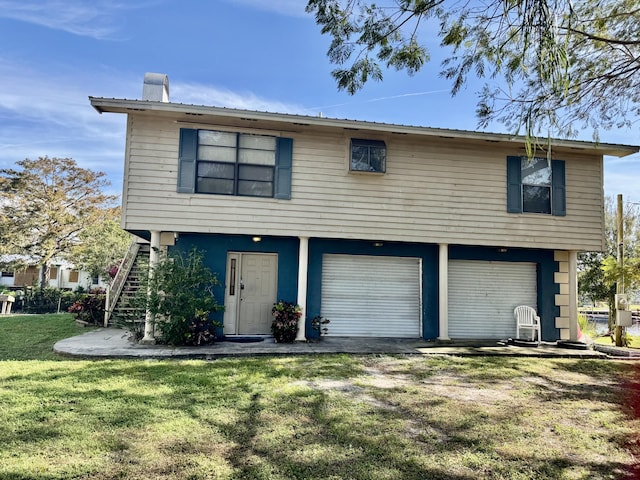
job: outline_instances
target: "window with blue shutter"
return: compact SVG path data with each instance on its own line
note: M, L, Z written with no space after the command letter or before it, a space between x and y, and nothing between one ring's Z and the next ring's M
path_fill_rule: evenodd
M554 160L550 162L545 158L536 157L530 158L523 156L508 156L507 161L507 212L512 213L528 213L549 214L557 216L566 216L565 176L565 162L561 160Z
M207 130L181 129L180 136L178 179L178 193L194 193L265 197L283 199L291 199L292 139L261 135Z

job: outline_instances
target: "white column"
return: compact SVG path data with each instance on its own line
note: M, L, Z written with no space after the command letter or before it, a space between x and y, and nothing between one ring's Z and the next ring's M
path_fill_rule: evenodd
M448 333L448 244L439 244L438 281L439 314L439 331L438 340L446 341L450 340Z
M299 320L296 341L306 341L306 304L307 292L308 270L308 237L299 237L300 242L299 247L298 285L297 302L301 309L302 315Z
M569 325L570 341L578 341L578 295L577 272L577 251L569 251L568 263L569 299Z
M160 231L151 231L150 251L149 258L149 277L153 276L153 272L159 261L160 245ZM145 323L144 336L140 343L147 344L155 343L154 328L154 323L155 317L148 309L145 314ZM148 295L151 293L148 290Z

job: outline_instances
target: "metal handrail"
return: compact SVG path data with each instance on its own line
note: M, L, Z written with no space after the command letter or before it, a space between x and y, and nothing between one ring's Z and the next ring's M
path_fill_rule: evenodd
M107 327L110 318L127 279L140 249L140 244L134 240L130 246L128 251L119 266L116 275L107 290L105 305L104 326Z

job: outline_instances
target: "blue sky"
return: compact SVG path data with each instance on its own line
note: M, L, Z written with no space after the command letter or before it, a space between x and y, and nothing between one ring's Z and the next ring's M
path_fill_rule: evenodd
M460 94L451 99L448 83L438 77L440 52L435 41L430 44L434 61L415 77L390 70L382 83L371 83L353 97L337 90L326 55L329 39L322 36L312 17L304 12L305 0L143 0L139 1L75 0L0 0L0 168L12 167L19 160L41 156L73 158L83 167L106 172L116 194L121 191L125 133L125 115L99 114L89 105L88 96L141 99L144 72L164 73L169 75L171 101L266 111L303 114L432 127L476 130L475 95L481 84L471 84ZM639 202L640 154L622 158L605 159L605 194L624 193L626 201ZM640 144L639 126L632 129L601 132L601 141L611 143ZM501 125L492 125L487 131L505 132ZM579 138L589 140L592 133L586 132Z

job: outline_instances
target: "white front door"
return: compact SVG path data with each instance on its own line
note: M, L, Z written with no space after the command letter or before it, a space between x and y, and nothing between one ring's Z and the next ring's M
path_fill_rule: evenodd
M276 300L277 286L277 254L247 253L229 253L227 261L224 326L224 331L226 335L238 334L243 335L265 335L271 333L271 310Z

